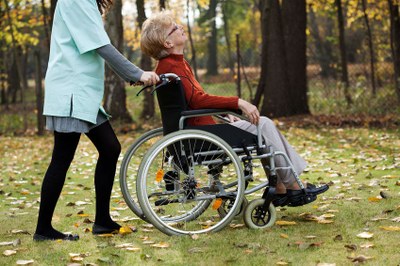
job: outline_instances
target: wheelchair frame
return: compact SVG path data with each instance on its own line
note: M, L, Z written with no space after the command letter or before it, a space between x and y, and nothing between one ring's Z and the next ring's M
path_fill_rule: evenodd
M211 109L204 110L181 110L178 126L179 130L172 133L160 128L147 132L131 145L125 155L121 166L120 177L121 190L125 200L132 211L142 219L152 224L161 231L169 235L181 235L214 232L220 230L230 223L238 214L243 215L244 221L247 226L256 229L271 227L276 219L276 210L272 203L275 193L275 188L277 181L277 169L286 169L291 171L297 182L306 195L305 189L287 155L279 151L274 151L263 143L260 129L257 127L257 144L250 146L232 147L217 135L199 130L185 129L185 122L188 118L209 115L218 116L222 114L231 114L247 120L245 117L231 110ZM189 143L194 139L209 143L217 147L219 152L230 158L226 162L216 161L207 163L220 163L223 167L230 161L234 166L237 177L235 181L219 185L219 192L232 189L230 196L208 192L203 187L204 191L200 191L196 186L191 188L195 195L192 199L181 189L168 191L165 177L159 182L152 181L148 176L161 174L153 172L151 163L160 160L165 160L168 149L172 145L185 146L181 143ZM253 160L269 158L269 174L268 181L247 189L248 183L253 180ZM137 150L148 141L161 137L162 129L165 136L155 142L147 152L140 164L137 176L128 174L128 170ZM180 83L180 78L171 72L160 76L162 82L152 92L156 91L160 102L159 89L174 82ZM190 210L185 209L177 210L171 208L170 212L187 211L183 216L179 214L167 216L163 214L169 206L176 204L191 204ZM200 154L192 154L192 164L183 175L195 177L194 169L197 165L193 158L197 156L215 156L215 151L208 151ZM152 197L160 196L165 197L175 193L185 195L179 199L149 202ZM254 193L262 188L266 188L261 198L248 203L244 196ZM203 215L207 218L213 219L213 224L197 226L195 221ZM288 164L284 167L275 167L274 156L282 156ZM213 201L213 209L218 209L218 219L207 210ZM173 162L177 158L169 158L168 164L172 167L178 168ZM216 205L217 200L222 198L222 204ZM197 196L199 192L210 195ZM136 183L136 191L133 187L130 183ZM201 202L193 207L195 201ZM163 191L156 193L152 190ZM219 179L220 172L218 178L212 177L208 178ZM264 153L268 148L270 152Z

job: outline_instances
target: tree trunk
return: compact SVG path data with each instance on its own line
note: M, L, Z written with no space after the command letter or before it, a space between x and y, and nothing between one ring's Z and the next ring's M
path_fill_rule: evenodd
M271 117L279 117L291 114L291 104L289 92L289 87L287 69L285 49L283 34L281 10L279 0L270 0L266 1L262 1L262 12L261 16L262 24L262 54L261 75L259 85L263 90L264 95L262 108L261 109L261 114Z
M313 38L315 42L316 58L321 68L321 76L325 78L334 77L335 75L335 71L332 67L333 58L332 51L330 47L330 43L322 38L319 31L317 19L315 15L314 11L311 4L309 8L310 28L310 34ZM330 29L325 29L328 31Z
M142 119L146 119L153 118L155 115L155 100L153 95L147 90L144 91L143 108L140 116ZM144 4L144 0L137 0L136 2L138 15L137 19L139 28L141 29L143 24L146 19L145 9ZM140 67L145 70L149 70L153 67L152 66L151 58L143 53L142 52L140 63Z
M232 56L232 51L230 39L230 33L227 10L226 11L228 3L229 2L225 2L223 3L222 4L222 14L224 25L224 32L227 48L228 60L228 64L230 71L233 77L235 75L234 62Z
M392 55L394 68L395 92L396 90L399 104L400 102L400 13L399 15L400 4L397 2L394 3L392 0L388 0L390 12L390 34Z
M112 114L113 118L127 122L132 122L132 119L127 109L126 104L126 99L125 82L115 73L107 66L106 72L105 87L105 101L104 103L106 110ZM115 0L113 5L107 15L107 19L106 28L111 41L116 48L121 52L123 48L123 33L122 16L121 12L122 8L122 0Z
M207 47L208 55L206 66L207 70L207 75L211 76L218 75L218 71L217 54L218 56L217 47L217 37L216 16L216 10L218 2L218 0L210 0L210 3L208 13L208 19L211 33L208 39Z
M372 91L373 95L377 94L376 93L376 88L375 75L376 77L375 70L375 53L373 45L372 35L371 28L369 22L368 16L366 10L367 10L366 1L367 0L361 0L364 20L367 30L368 44L370 56L371 79Z
M35 74L36 94L36 98L37 120L37 126L38 132L36 133L40 136L44 134L44 117L42 113L43 113L43 93L42 80L41 61L40 50L36 50L34 54L35 60Z
M339 31L339 44L341 63L341 78L342 82L344 85L344 93L347 104L349 107L352 103L352 101L351 96L349 90L349 80L348 75L347 60L346 45L345 38L344 21L342 8L342 4L341 0L335 0L335 4L337 9L338 27Z
M165 10L166 8L166 0L159 0L160 11L161 10Z
M187 21L188 37L189 39L191 51L192 58L191 59L191 65L193 69L196 78L198 81L197 67L196 52L192 36L191 28L189 16L190 10L190 0L188 0L186 1L187 11L186 13Z
M46 46L48 49L49 51L50 47L50 30L51 26L48 25L49 21L49 17L50 19L51 22L51 17L48 16L47 11L47 9L45 5L45 1L43 0L41 0L41 5L44 25L45 38L46 42Z
M52 28L53 23L54 15L57 2L57 0L51 0L50 11L50 24L49 22L50 29L50 33Z
M306 5L306 0L283 0L282 5L282 15L284 38L286 53L287 70L289 83L289 99L291 102L291 112L287 115L309 114L309 110L307 98L307 75L306 70L307 66L306 53L306 26L307 22Z
M5 11L6 9L7 19L8 25L10 29L10 33L12 41L13 59L15 62L18 76L22 78L22 73L23 73L20 59L19 54L20 47L18 46L15 38L13 25L11 19L8 1L4 0L6 6ZM23 121L23 131L26 132L27 128L27 116L25 99L25 95L24 95L27 88L25 86L24 88L24 83L20 84L19 82L17 83L21 85L21 101L22 105Z

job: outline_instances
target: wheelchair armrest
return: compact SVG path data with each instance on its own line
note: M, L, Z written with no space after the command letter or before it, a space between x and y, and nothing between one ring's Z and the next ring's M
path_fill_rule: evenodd
M233 113L237 115L242 115L242 111L241 110L227 109L199 109L197 110L189 110L181 112L181 115L184 116L192 116L190 117L196 116L213 115L220 114L224 114Z
M179 121L179 130L183 129L184 125L184 121L189 118L196 117L207 116L211 115L213 116L217 116L225 114L230 114L238 117L242 119L247 120L247 118L246 117L242 115L242 111L241 110L227 109L198 109L196 110L190 110L182 111L181 113L181 117Z

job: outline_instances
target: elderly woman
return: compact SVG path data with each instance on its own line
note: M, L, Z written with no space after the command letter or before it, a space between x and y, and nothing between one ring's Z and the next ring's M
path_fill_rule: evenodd
M247 117L250 121L240 120L231 116L229 118L232 125L256 135L258 124L261 128L263 137L267 145L272 146L275 151L281 151L286 153L290 159L296 172L300 175L303 171L307 164L293 148L275 126L273 122L268 118L260 115L257 107L246 101L235 96L228 97L213 95L206 93L193 74L190 66L184 58L184 50L187 38L183 27L175 22L172 16L166 12L161 12L146 20L142 27L141 40L141 48L144 53L159 61L155 71L157 74L170 73L174 73L181 77L183 87L185 91L185 96L190 109L218 108L231 109L240 109ZM277 197L274 201L274 205L290 205L294 206L297 204L291 204L290 200L301 193L300 187L291 173L287 170L280 170L278 174L278 183L276 189ZM215 122L211 116L190 118L188 124L193 126L215 124ZM324 192L329 188L326 184L320 187L310 184L305 184L308 193L319 194ZM285 162L283 158L275 158L275 162L277 166L285 166Z

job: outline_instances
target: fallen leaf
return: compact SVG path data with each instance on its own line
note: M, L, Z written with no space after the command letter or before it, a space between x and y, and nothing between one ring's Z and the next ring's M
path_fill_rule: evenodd
M372 243L364 243L366 244L361 244L360 247L363 248L367 249L370 248L374 247L374 244Z
M289 225L296 225L296 222L292 221L287 221L279 220L281 221L276 221L275 224L278 225L284 226Z
M10 256L15 254L18 252L15 250L5 250L3 253L4 256Z
M368 200L370 202L378 202L383 199L380 197L369 197Z
M286 239L290 237L286 234L282 234L284 233L280 234L281 239L282 238L285 238Z
M31 235L31 233L27 232L29 231L23 230L14 229L10 232L13 234L24 234Z
M124 235L129 234L133 232L131 228L128 226L122 226L121 228L120 226L119 233L119 234Z
M373 257L361 255L360 255L356 257L347 257L353 261L351 262L364 262L368 260L373 259Z
M400 227L396 226L382 226L378 227L386 231L400 231Z
M187 251L190 253L203 253L204 252L201 248L195 247L190 249Z
M230 227L233 228L240 228L246 226L243 224L230 224Z
M373 233L367 232L363 232L361 233L360 233L356 236L360 238L368 239L373 237Z
M343 239L342 235L337 235L334 237L334 241L342 241Z
M34 262L34 260L17 260L16 264L19 265L32 265Z
M400 222L400 217L396 217L392 219L391 220L391 221L398 222Z
M349 251L353 251L357 250L357 245L355 244L347 244L343 247L346 247Z
M153 247L160 248L168 248L171 246L167 243L165 242L161 242L159 243L154 244L150 245Z
M193 234L191 235L190 235L193 240L197 240L199 237L199 235L197 234Z

